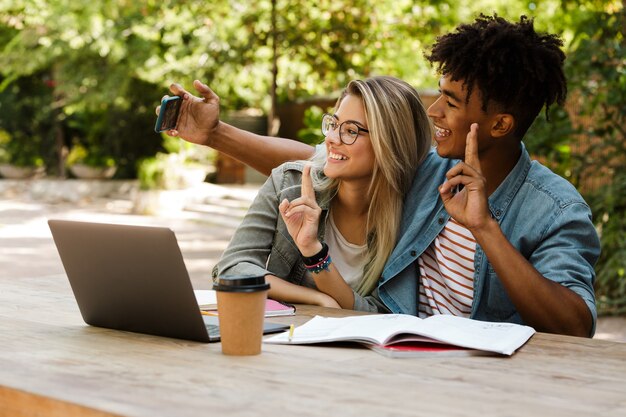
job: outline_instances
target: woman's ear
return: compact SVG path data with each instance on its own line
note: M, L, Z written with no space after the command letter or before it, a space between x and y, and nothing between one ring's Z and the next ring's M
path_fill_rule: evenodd
M491 130L491 136L495 138L502 137L506 136L513 133L515 126L515 120L512 114L502 113L496 115Z

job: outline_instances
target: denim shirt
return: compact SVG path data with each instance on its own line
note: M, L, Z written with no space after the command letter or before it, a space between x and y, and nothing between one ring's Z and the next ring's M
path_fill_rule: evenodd
M593 336L597 317L593 284L595 277L594 266L600 254L600 243L592 221L590 208L571 184L536 161L531 161L525 147L521 143L521 155L515 167L488 200L490 212L511 244L545 277L572 290L586 302L593 319ZM433 149L418 169L410 192L406 199L402 223L402 234L384 269L378 289L380 299L392 312L417 315L419 275L418 258L441 231L450 217L446 211L437 189L445 180L445 173L459 161L440 158ZM523 324L523 321L481 247L477 245L475 254L474 295L470 318L488 321L503 321Z
M247 275L273 275L292 283L315 288L315 284L307 276L302 257L279 212L278 205L286 198L289 202L301 196L301 177L304 164L300 162L288 162L274 169L269 177L258 193L249 210L212 273L214 282L218 276ZM354 299L354 309L373 312L388 312L387 308L378 300L376 290L370 295L364 297L353 291ZM316 191L316 200L322 211L318 231L318 238L323 241L328 213L328 206Z

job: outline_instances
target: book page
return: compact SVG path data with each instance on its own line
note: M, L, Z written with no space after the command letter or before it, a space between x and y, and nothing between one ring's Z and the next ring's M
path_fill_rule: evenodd
M372 343L383 344L386 338L391 334L402 331L409 323L422 320L416 317L405 315L385 314L381 315L372 315L337 318L315 317L303 325L296 328L290 341L288 334L281 334L265 340L268 343L280 343L303 344L342 341L363 341Z
M198 305L202 308L207 308L217 309L217 301L216 292L213 290L194 290L194 294L196 298Z
M281 334L265 340L268 343L303 344L342 341L349 341L373 343L381 345L388 345L398 341L421 340L428 338L452 345L510 355L533 335L535 331L531 327L508 323L500 323L486 322L448 315L436 315L423 320L415 316L396 314L371 315L337 318L328 318L317 316L305 324L296 328L290 339L288 333Z
M465 347L484 350L510 355L530 338L535 332L534 328L511 323L481 321L449 315L436 315L422 320L420 331L421 334L443 342Z

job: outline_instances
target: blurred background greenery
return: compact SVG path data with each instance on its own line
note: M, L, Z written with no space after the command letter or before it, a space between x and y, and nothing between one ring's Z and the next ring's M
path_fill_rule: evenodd
M567 57L566 66L570 92L567 107L550 111L550 123L540 116L525 140L532 154L577 186L592 207L602 240L603 254L597 267L599 308L606 313L626 313L626 170L620 169L626 159L626 33L625 0L524 0L459 2L439 0L212 0L141 0L0 0L0 163L22 166L44 166L48 175L66 178L68 163L81 162L92 166L116 164L115 178L137 178L138 166L156 167L172 150L154 130L154 109L172 81L180 82L190 89L193 78L205 81L221 98L222 110L226 119L236 121L240 112L250 110L263 121L253 128L262 133L296 136L309 143L319 140L319 115L349 80L383 73L403 78L426 94L436 89L438 77L422 56L424 51L440 35L483 12L517 20L522 13L535 18L536 28L562 34ZM293 119L288 106L301 107L295 130L287 129L287 119ZM141 178L149 185L154 175Z

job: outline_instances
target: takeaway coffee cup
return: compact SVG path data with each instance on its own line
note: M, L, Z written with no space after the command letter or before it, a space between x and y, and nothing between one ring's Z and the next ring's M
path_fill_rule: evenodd
M260 353L262 340L265 305L269 284L265 282L264 276L234 276L219 278L218 283L212 287L216 291L217 297L218 315L220 330L222 353L229 355L256 355Z

